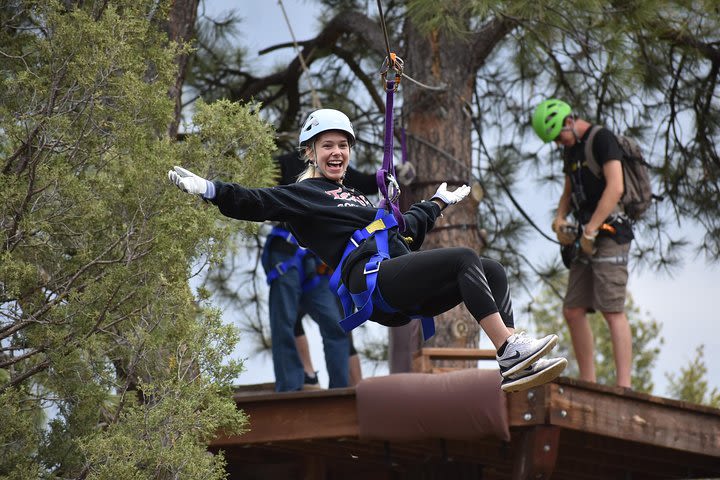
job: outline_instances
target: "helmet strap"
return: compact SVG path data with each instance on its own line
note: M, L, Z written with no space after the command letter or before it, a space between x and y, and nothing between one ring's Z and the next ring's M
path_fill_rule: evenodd
M571 113L569 116L572 122L571 130L575 139L576 143L580 143L580 137L579 137L575 127L576 117L574 113Z

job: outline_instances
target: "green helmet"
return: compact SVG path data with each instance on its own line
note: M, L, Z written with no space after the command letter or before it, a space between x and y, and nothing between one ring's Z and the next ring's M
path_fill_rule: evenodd
M563 127L563 123L566 117L571 114L572 110L570 106L562 100L554 99L548 99L539 104L535 110L532 119L532 126L537 134L543 142L547 143L555 140L560 133Z

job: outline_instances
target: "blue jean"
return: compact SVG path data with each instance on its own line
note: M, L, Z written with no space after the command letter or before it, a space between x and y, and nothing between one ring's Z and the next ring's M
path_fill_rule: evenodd
M329 378L329 388L338 388L347 387L349 383L349 338L338 323L342 317L335 294L329 289L329 277L322 276L318 284L307 292L303 292L300 275L296 268L292 268L271 283L269 297L269 311L272 346L272 354L275 377L275 390L279 392L301 390L304 383L304 371L295 342L294 327L298 311L301 307L318 324L323 342L325 360ZM276 265L289 259L291 255L270 249L263 254L263 266L266 272ZM304 262L310 267L314 266L315 259Z

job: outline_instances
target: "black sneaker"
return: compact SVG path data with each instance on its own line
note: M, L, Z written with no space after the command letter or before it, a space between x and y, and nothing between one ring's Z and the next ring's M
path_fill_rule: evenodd
M313 390L320 389L319 381L317 375L317 371L311 377L306 371L304 374L304 381L303 390Z
M541 358L523 370L513 375L509 375L502 380L501 389L506 392L513 392L525 390L548 382L556 378L564 370L567 365L567 359L560 357L556 358Z

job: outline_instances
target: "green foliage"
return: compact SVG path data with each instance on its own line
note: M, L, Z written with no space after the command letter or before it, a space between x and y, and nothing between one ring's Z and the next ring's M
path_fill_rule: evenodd
M652 380L652 369L664 340L660 337L661 325L651 319L643 319L640 311L629 297L626 303L626 312L631 329L633 346L632 371L632 386L634 390L651 393L654 387ZM572 341L562 313L562 299L557 295L557 291L564 292L567 279L565 278L552 284L554 291L548 286L532 301L528 308L534 326L540 332L555 332L561 337L556 351L558 355L564 356L570 360L564 375L575 376L579 374L572 347ZM597 381L602 384L615 385L615 368L611 338L608 326L600 313L593 313L588 316L595 341L595 360Z
M195 105L196 113L193 120L198 129L198 135L190 135L183 145L182 160L194 168L198 161L193 159L198 150L202 151L204 160L211 159L211 163L199 166L199 173L207 178L217 178L253 187L274 186L274 178L277 174L277 166L270 154L276 149L271 125L257 120L259 104L241 104L219 99L210 106L200 99ZM238 169L237 156L242 156L243 160L242 166Z
M130 478L134 475L145 477L151 472L154 478L224 478L222 458L208 455L205 446L220 431L241 433L245 430L246 420L231 401L227 401L231 396L230 382L236 377L238 364L222 365L223 360L231 351L236 335L231 327L222 324L219 315L210 315L206 320L188 323L186 332L175 332L181 342L173 353L165 358L157 357L153 366L157 371L148 372L152 382L139 385L146 401L129 405L124 408L117 421L109 425L107 429L91 434L82 440L80 447L90 465L88 478Z
M413 18L425 34L429 34L434 31L443 31L455 36L467 35L471 33L467 27L467 19L474 16L485 16L489 8L488 2L475 2L464 0L456 0L441 2L422 0L413 0L408 2L407 9L408 15Z
M253 228L240 222L225 222L207 204L179 192L165 177L173 164L255 185L271 182L272 129L257 115L257 106L223 103L199 106L192 129L202 132L181 143L165 136L175 108L168 94L177 72L173 59L177 51L153 19L167 14L167 2L118 0L111 2L86 2L71 10L62 2L22 2L2 11L3 76L0 80L0 204L0 423L0 478L170 478L222 478L222 457L208 457L205 445L217 430L242 433L246 420L232 400L229 387L243 366L226 360L238 338L236 329L221 324L218 312L194 298L187 282L204 263L221 260L232 234Z
M670 373L666 373L666 377L669 382L669 396L676 399L699 404L705 404L716 408L720 408L720 391L716 388L711 389L707 380L708 370L704 360L704 345L699 345L696 350L694 358L686 366L681 368L677 375Z
M0 435L0 479L30 480L40 478L41 467L36 460L36 447L42 438L40 428L44 417L39 405L30 398L20 389L9 389L0 395L0 422L1 426Z

